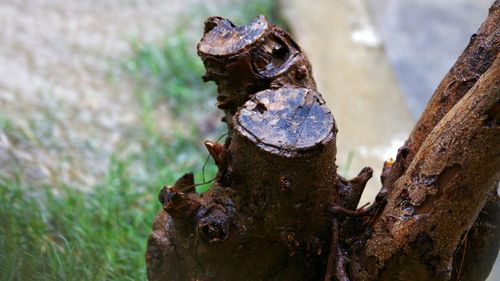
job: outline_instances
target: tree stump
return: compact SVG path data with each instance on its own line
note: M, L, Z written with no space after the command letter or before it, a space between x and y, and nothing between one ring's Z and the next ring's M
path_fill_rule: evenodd
M236 26L228 20L218 17L208 18L203 37L198 45L198 53L206 68L205 81L214 81L218 87L218 106L223 112L229 135L223 145L212 141L204 141L219 170L211 189L205 194L195 194L193 175L188 173L160 191L159 199L163 207L155 219L146 254L149 281L220 280L410 280L485 280L494 262L500 246L500 225L497 217L500 207L497 191L500 178L500 65L499 49L500 25L500 0L492 5L489 16L450 72L443 80L405 146L399 150L397 161L384 163L381 191L374 204L367 208L356 209L365 185L372 175L372 170L366 167L354 179L348 180L338 175L335 162L337 130L333 116L316 88L310 64L302 50L287 33L260 16L246 26Z
M330 242L330 217L324 209L338 197L336 167L334 163L336 151L335 142L336 128L332 114L326 107L320 94L313 90L301 88L283 87L276 90L267 90L257 93L239 109L234 117L234 128L231 142L223 151L222 169L216 182L209 192L201 196L181 194L199 202L196 212L184 212L184 216L179 216L169 206L160 214L149 242L148 258L149 264L158 263L158 267L150 267L150 280L316 280L323 275ZM169 198L162 198L165 207L173 201ZM183 261L162 258L178 256ZM157 253L162 253L163 257L158 259ZM173 187L169 189L182 189L182 187Z

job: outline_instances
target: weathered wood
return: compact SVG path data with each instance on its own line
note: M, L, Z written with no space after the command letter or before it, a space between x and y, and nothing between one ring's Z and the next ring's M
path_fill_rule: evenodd
M429 134L438 123L457 102L472 88L479 78L490 66L500 52L500 0L496 0L492 5L489 11L489 14L477 32L472 36L468 45L452 67L442 80L428 103L421 116L404 145L398 152L397 158L389 173L387 175L387 179L384 184L381 196L386 194L390 190L392 185L398 178L402 176L425 140Z
M498 185L491 193L485 206L482 210L471 229L464 238L464 242L460 250L456 252L454 263L455 266L453 271L452 280L486 280L495 264L500 247L500 199L498 195Z
M196 280L318 280L323 274L330 247L330 216L323 210L338 197L336 168L334 161L336 152L335 143L336 128L332 114L325 106L321 94L309 89L284 87L277 90L267 90L256 94L238 110L234 118L234 129L231 143L224 153L226 160L215 184L207 194L198 199L199 205L189 203L193 199L170 188L162 192L164 209L169 215L160 213L149 241L147 254L150 280ZM171 198L178 198L179 208L173 207ZM185 217L179 216L178 210L185 210ZM172 260L174 257L182 257L182 261ZM194 217L192 205L197 207Z
M387 204L375 222L372 234L351 271L352 276L357 280L449 280L453 270L459 266L453 263L454 255L483 207L491 191L491 187L497 185L500 179L500 55L472 88L442 119L428 136L402 177L395 182L393 191L389 195ZM469 280L484 280L477 277Z
M263 231L275 232L276 226L284 231L297 232L293 234L302 247L309 243L307 239L316 239L319 244L326 245L329 228L329 217L324 211L325 207L338 196L335 187L337 183L336 167L333 162L336 152L335 141L336 129L333 117L319 94L312 90L297 88L282 88L276 91L268 90L259 93L240 110L236 116L235 134L229 150L231 157L229 168L232 175L232 186L238 193L238 205L245 214L260 216L265 224L254 228ZM324 248L317 248L323 255L328 251Z
M232 129L232 118L238 107L243 105L254 93L266 89L275 89L286 85L307 88L315 90L316 86L312 74L311 66L307 58L301 49L285 31L269 22L264 16L258 16L249 25L241 26L236 26L228 20L220 17L210 17L205 24L204 36L198 45L198 54L206 67L205 81L214 81L218 87L217 107L225 111L224 121L228 123L228 127Z

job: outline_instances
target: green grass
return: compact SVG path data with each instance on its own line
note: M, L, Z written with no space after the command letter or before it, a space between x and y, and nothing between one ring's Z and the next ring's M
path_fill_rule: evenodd
M206 85L202 83L201 78L204 72L202 63L188 43L184 30L178 30L173 37L170 37L160 45L152 43L142 43L134 42L133 45L135 56L126 62L126 68L128 72L134 76L140 86L149 90L146 94L150 97L155 104L160 102L168 103L169 107L174 115L182 114L193 107L202 107L206 105L206 101L214 99L209 94L214 92L215 88L211 84Z
M203 137L214 139L222 134L223 126L207 135L202 121L215 109L215 86L202 83L203 67L196 55L193 41L181 28L160 44L133 42L134 55L124 62L124 67L136 85L137 99L142 108L142 129L136 133L144 136L140 153L121 158L118 154L111 161L105 178L89 191L82 191L70 186L30 186L20 180L0 179L0 217L4 220L0 224L0 281L57 280L146 280L144 253L148 234L155 214L160 207L156 196L163 185L171 184L183 173L193 171L198 182L211 179L217 170L213 164L207 166L204 175L202 169L207 154L202 144ZM236 24L244 24L258 14L265 14L276 23L274 2L269 0L243 1L222 10L222 15L234 19ZM158 129L154 113L159 104L167 105L173 126L167 135ZM11 138L29 141L29 138L21 138L16 130L12 130L7 117L0 117L0 128ZM188 20L202 22L208 13L215 14L207 8L198 12ZM209 185L199 187L198 191L203 193Z
M144 280L145 270L143 261L145 238L150 229L150 223L157 208L154 188L150 186L136 186L131 178L130 173L122 162L112 161L106 180L89 193L83 193L71 188L64 188L57 195L48 189L22 187L18 181L0 181L0 215L3 219L0 229L0 280Z

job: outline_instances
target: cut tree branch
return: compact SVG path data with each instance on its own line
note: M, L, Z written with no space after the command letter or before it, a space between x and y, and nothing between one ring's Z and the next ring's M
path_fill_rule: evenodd
M440 83L427 105L419 120L404 145L399 151L395 162L386 177L379 199L387 194L396 180L403 175L406 169L410 164L428 135L453 106L472 88L479 78L490 66L497 56L500 50L500 0L496 0L490 8L488 16L477 32L473 35L468 45L452 67Z
M162 208L155 219L146 254L149 281L178 280L326 280L382 280L436 281L461 280L483 281L490 270L500 246L498 214L500 209L497 192L500 170L500 73L499 42L500 0L496 0L490 10L490 14L457 62L442 81L404 147L399 152L395 162L386 162L381 176L383 188L372 208L355 210L367 181L372 177L372 168L364 168L355 179L347 180L336 174L336 124L314 82L310 63L303 52L287 33L260 16L245 26L236 26L228 20L218 17L208 18L203 37L198 45L198 53L206 67L205 81L214 81L218 87L218 107L225 113L224 120L228 126L228 136L224 144L205 140L205 146L219 169L211 190L204 194L196 194L193 174L185 174L174 185L163 188L159 196Z
M331 226L332 216L324 210L332 203L348 208L357 205L365 184L373 172L368 168L363 170L358 177L350 181L338 178L335 165L336 149L335 141L337 131L333 117L316 88L308 59L287 33L261 16L253 20L249 25L237 27L227 20L219 17L208 18L204 35L197 49L207 71L204 80L214 80L218 87L218 107L224 111L229 131L228 138L223 146L206 140L206 146L219 168L217 178L210 191L203 195L187 194L175 186L164 188L159 197L164 207L156 219L148 244L147 259L149 280L319 280L324 274L331 243ZM339 250L334 257L335 269L344 271L344 261L338 240L333 247Z
M218 87L217 107L225 112L224 121L228 123L228 127L232 129L232 117L236 112L238 107L243 105L256 92L267 89L276 89L286 85L317 90L309 61L301 49L285 31L278 27L269 23L265 17L259 16L246 26L236 26L228 20L220 17L211 17L205 23L204 35L198 46L198 54L206 67L206 73L203 77L204 81L214 81Z
M455 267L459 267L453 261L455 252L485 204L493 186L497 186L500 178L500 58L498 55L494 62L469 91L442 119L429 134L402 177L395 182L384 209L375 222L371 236L352 270L352 274L358 280L449 280Z

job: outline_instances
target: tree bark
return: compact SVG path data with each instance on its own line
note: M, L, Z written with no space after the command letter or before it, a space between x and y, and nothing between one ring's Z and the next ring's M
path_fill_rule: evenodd
M198 45L198 53L206 68L205 81L214 81L218 87L218 107L224 111L224 120L228 126L228 136L224 144L208 141L204 142L219 170L211 189L202 195L194 193L195 184L192 173L184 175L175 183L162 189L158 198L163 206L155 219L146 254L148 279L152 281L169 280L376 280L485 280L498 253L500 228L497 215L500 211L497 189L500 178L500 81L499 35L500 1L495 1L485 22L457 62L441 83L404 147L400 150L395 163L386 162L382 177L383 189L372 208L355 210L365 186L373 171L367 167L354 179L348 180L336 174L336 127L334 118L317 91L309 61L301 49L286 32L259 16L246 26L236 26L228 20L218 17L208 18L203 37Z
M331 202L337 202L339 206L356 206L371 169L366 170L352 182L337 177L335 161L336 149L335 143L336 129L334 119L316 88L308 59L287 33L260 16L247 26L237 27L227 20L215 16L206 22L204 36L197 48L207 70L204 80L214 80L218 86L218 105L225 113L225 120L228 124L229 134L224 146L211 142L206 143L219 168L217 179L209 192L201 196L191 193L194 182L184 183L189 176L181 178L174 186L164 188L160 194L163 209L155 220L146 255L149 280L317 280L324 275L331 242L330 224L331 216L325 210Z
M496 0L489 9L489 15L476 33L472 35L468 45L438 86L404 145L399 151L395 162L386 176L383 186L381 197L387 194L394 182L403 175L406 169L410 164L428 135L453 106L472 88L479 78L490 66L497 56L500 50L500 1Z
M236 112L238 107L243 105L252 95L261 90L279 88L286 85L307 88L315 90L316 86L309 61L301 49L293 40L290 35L278 27L269 23L265 17L259 15L248 25L238 27L228 20L220 17L211 17L205 23L204 35L198 46L198 54L206 67L206 73L203 77L204 81L214 81L218 87L217 108L224 110L225 114L223 121L227 123L230 130L232 129L233 116Z
M429 134L402 177L395 182L384 209L374 222L373 233L358 256L351 273L355 280L449 280L454 269L453 258L463 239L484 206L492 187L497 185L500 179L500 59L498 55L493 64L466 95L449 111Z
M385 204L385 199L395 183L404 173L420 149L422 144L434 128L455 104L459 102L462 98L475 84L481 75L487 71L500 52L500 1L496 0L489 9L489 14L477 32L471 36L470 42L451 69L442 80L403 147L399 149L395 162L390 164L384 171L382 178L383 187L377 197L378 203L375 208ZM464 267L460 271L465 280L485 280L493 265L500 247L500 231L500 220L490 215L500 212L500 200L497 193L498 187L498 182L491 185L491 194L488 203L475 222L469 234L465 235L467 243L457 251L457 260L453 273L453 280L458 279L458 267ZM470 277L475 275L477 279Z

